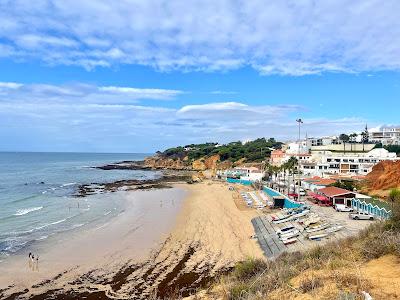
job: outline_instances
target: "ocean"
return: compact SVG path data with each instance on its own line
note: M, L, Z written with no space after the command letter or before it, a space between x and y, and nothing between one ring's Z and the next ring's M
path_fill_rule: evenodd
M158 172L153 171L121 170L102 170L91 167L124 160L140 160L151 154L109 154L87 153L17 153L5 152L0 154L0 262L9 256L51 236L79 229L84 226L100 226L123 212L124 207L119 198L104 194L93 195L83 198L72 197L79 184L84 184L110 182L123 179L151 179L161 176Z

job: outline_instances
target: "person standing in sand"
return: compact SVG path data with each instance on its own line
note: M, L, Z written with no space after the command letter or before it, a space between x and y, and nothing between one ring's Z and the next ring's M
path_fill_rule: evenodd
M32 267L32 258L31 260L32 253L30 252L28 256L28 265L31 270Z
M40 257L36 256L36 271L39 272L39 258Z

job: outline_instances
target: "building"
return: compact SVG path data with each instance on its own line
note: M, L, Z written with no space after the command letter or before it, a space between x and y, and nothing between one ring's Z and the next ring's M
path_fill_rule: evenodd
M264 172L261 170L255 167L238 167L231 169L222 171L218 171L217 174L220 177L224 179L236 179L242 181L257 182L261 182L263 177L264 177Z
M366 153L356 153L352 152L348 153L341 153L326 151L319 153L313 153L311 157L307 161L301 162L300 169L305 176L320 176L336 174L347 175L365 175L372 171L373 166L382 161L387 160L399 160L396 153L392 153L382 148L374 149Z
M316 176L315 177L303 179L301 183L301 184L303 188L311 191L314 192L320 189L325 188L335 183L336 181L337 180L327 178L323 178Z
M290 143L281 149L273 150L271 153L270 164L274 166L282 166L286 162L292 157L294 157L301 163L307 163L311 160L311 155L309 152L309 148L306 141L302 141L301 143Z
M384 145L400 145L400 127L393 127L384 126L373 129L371 129L369 133L369 141L376 143L380 143Z
M324 137L312 138L308 138L308 143L310 147L317 146L326 146L334 144L340 144L340 141L337 136L332 136L328 137Z
M356 193L351 191L336 187L325 187L327 188L320 189L316 191L316 193L325 197L329 199L332 204L332 205L339 204L343 204L349 207L353 206L352 205L352 199L356 198Z
M286 154L285 153L284 151L280 149L276 149L271 152L270 160L270 164L274 166L281 166Z

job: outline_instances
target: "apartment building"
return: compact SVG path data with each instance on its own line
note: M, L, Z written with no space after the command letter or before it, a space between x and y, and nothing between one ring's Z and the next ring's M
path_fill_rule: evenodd
M391 127L385 126L387 127L380 127L376 129L372 129L369 133L369 141L376 143L381 143L384 145L400 145L400 127Z

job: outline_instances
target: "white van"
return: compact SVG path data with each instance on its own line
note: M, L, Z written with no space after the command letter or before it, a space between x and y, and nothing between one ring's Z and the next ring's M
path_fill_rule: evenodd
M345 206L347 205L342 204L335 204L335 210L338 212L351 212L354 210L350 207Z

